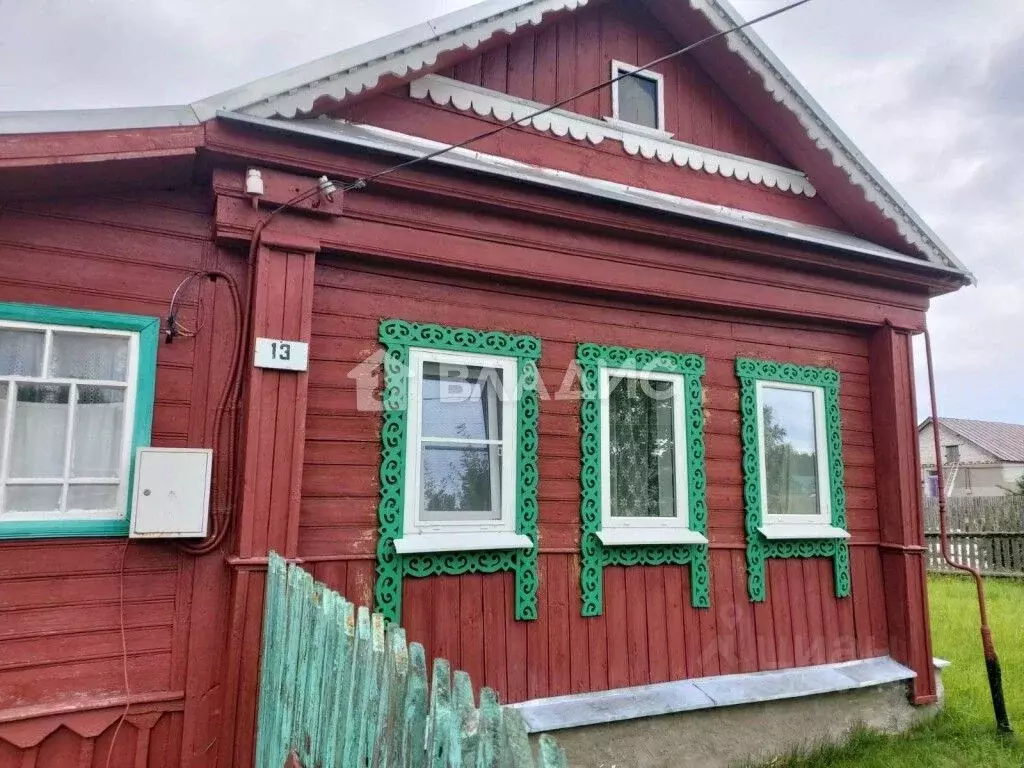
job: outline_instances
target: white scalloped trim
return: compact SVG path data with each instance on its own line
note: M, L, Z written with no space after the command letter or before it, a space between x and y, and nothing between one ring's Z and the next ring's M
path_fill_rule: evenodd
M532 114L546 106L489 89L434 75L427 75L410 83L410 96L419 99L427 98L441 106L450 105L461 111L471 111L482 117L490 116L502 122L512 122L560 137L568 136L577 141L587 141L595 146L608 138L620 142L627 154L691 169L811 197L815 196L816 190L804 174L799 171L753 159L624 129L621 122L610 123L559 109L531 118Z
M311 111L314 103L319 98L328 97L338 101L367 89L376 87L381 78L388 76L403 78L412 73L434 65L442 54L461 48L472 50L502 31L512 36L519 27L540 24L545 14L584 7L590 0L537 0L501 14L492 16L427 41L320 79L246 107L243 111L247 114L262 117L280 116L288 118Z
M748 66L761 77L765 88L773 99L789 109L796 117L816 146L829 153L834 164L845 172L852 183L863 189L866 199L877 207L885 217L893 221L899 233L907 243L918 248L932 259L956 269L966 271L963 266L947 255L945 248L938 244L902 202L896 199L878 178L876 172L868 169L822 115L819 107L811 106L742 29L728 36L726 42L729 50L739 55ZM734 21L715 0L689 0L690 6L704 14L717 30L722 31L734 27Z

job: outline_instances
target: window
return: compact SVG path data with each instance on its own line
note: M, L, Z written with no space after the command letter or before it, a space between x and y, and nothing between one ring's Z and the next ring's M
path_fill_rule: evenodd
M673 543L702 543L706 538L689 530L684 415L684 378L682 374L658 373L626 369L602 368L600 382L601 423L602 519L598 536L605 545Z
M702 378L707 365L700 355L581 342L576 346L581 398L580 410L580 565L581 615L590 617L603 614L603 571L609 566L666 565L690 566L691 605L704 609L710 606L709 549L707 543L707 512Z
M0 305L0 537L63 536L127 533L127 509L134 447L148 443L152 405L152 387L158 320L21 305Z
M948 444L944 446L945 459L943 460L947 463L955 463L960 461L960 444Z
M846 526L842 432L839 399L840 375L835 369L740 357L736 359L736 373L739 383L740 434L743 465L743 492L748 591L752 603L766 600L767 562L773 558L832 558L835 596L848 597L851 591L849 547Z
M659 131L665 131L664 112L664 80L662 75L617 61L612 61L612 78L627 74L614 84L612 89L613 111L613 119Z
M925 480L925 494L927 498L936 498L939 496L938 481L938 476L936 471L928 471Z
M517 362L515 358L414 348L409 351L409 402L406 462L405 524L403 537L395 542L397 552L493 549L532 546L529 538L516 534Z
M376 569L375 606L390 623L401 623L403 579L443 574L511 572L514 576L515 615L520 621L537 619L538 428L541 340L533 336L384 318L379 323L379 339L384 348L383 371L379 521Z
M815 538L835 536L847 537L845 531L832 528L831 492L825 419L824 391L821 387L775 382L758 381L756 386L758 435L760 456L762 531L767 538Z

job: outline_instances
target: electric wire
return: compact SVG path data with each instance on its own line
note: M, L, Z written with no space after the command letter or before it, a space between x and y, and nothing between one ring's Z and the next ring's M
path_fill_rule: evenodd
M622 73L529 114L524 117L483 132L458 143L447 146L422 156L408 160L359 179L341 187L341 192L345 192L363 188L373 181L395 172L432 159L490 137L552 111L580 98L615 84L621 80L683 55L725 36L780 15L812 1L810 0L795 0L797 1L727 29L716 32L675 51L655 59L637 68Z
M491 137L559 108L573 101L613 85L623 79L648 70L653 67L691 52L707 44L731 34L785 13L812 1L810 0L797 0L787 5L724 30L720 30L697 41L618 75L535 111L521 118L475 135L459 143L448 145L427 154L407 160L340 186L338 190L342 193L365 188L370 183L383 177L433 159L452 151ZM303 202L321 192L322 181L274 209L268 219L285 208Z
M637 68L608 79L534 112L516 121L500 125L460 142L403 162L340 186L341 193L364 188L373 181L493 136L529 120L552 111L580 98L610 86L625 78L691 52L709 43L809 3L812 0L797 0L787 5L724 30L720 30L697 41L651 61ZM168 342L176 336L194 338L199 329L192 331L181 327L176 318L177 297L192 281L203 276L223 279L228 285L234 305L237 326L240 332L225 389L214 418L214 445L219 447L224 418L233 393L236 400L230 454L236 462L235 450L239 442L243 358L251 343L252 310L247 301L244 310L235 281L223 272L199 271L185 278L175 291L170 302L167 333ZM232 507L240 503L239 471L233 469L228 484L228 498L219 515L215 510L212 520L214 528L206 539L197 543L180 545L183 550L195 555L207 554L221 545L231 525ZM272 209L268 215L257 221L250 241L249 258L250 277L254 279L256 252L264 229L276 215L319 194L330 198L333 191L332 183L325 175L314 185ZM250 300L254 285L250 285Z

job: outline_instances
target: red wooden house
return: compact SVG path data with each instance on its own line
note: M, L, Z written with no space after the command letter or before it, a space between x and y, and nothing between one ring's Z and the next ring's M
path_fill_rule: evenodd
M493 0L189 106L0 116L0 766L161 766L251 766L265 566L274 549L358 603L373 604L425 645L519 705L534 731L556 730L578 764L679 765L792 746L788 728L807 738L936 702L925 589L910 337L923 330L929 299L970 283L970 274L859 152L749 28L644 71L634 68L740 21L724 0ZM139 469L135 448L212 448L213 480L206 539L126 539ZM257 341L309 344L305 370L253 366ZM507 130L431 159L374 175L500 125ZM621 80L539 116L534 113L615 75Z

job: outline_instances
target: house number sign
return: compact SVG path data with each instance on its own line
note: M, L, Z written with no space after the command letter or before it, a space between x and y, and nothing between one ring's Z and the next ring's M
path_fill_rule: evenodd
M308 343L299 341L263 338L256 338L254 365L259 368L263 368L296 371L308 371Z

